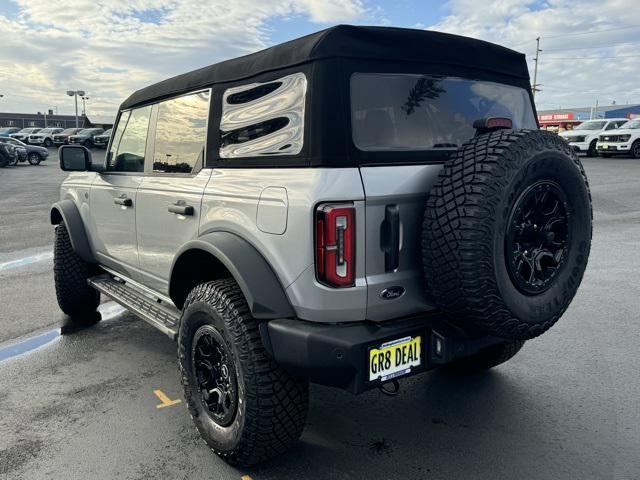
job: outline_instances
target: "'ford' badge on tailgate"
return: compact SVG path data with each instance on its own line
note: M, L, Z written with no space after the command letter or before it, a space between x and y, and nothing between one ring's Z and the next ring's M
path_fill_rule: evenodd
M384 289L379 295L382 299L389 300L400 298L405 292L404 288L400 286L394 286Z

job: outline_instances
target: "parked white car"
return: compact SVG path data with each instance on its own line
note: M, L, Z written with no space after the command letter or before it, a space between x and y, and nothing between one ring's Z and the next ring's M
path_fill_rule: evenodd
M640 119L634 119L628 121L618 129L600 135L597 144L597 150L600 155L604 157L608 157L618 154L626 154L633 158L640 158Z
M53 139L53 135L63 132L63 128L44 128L38 132L29 135L28 140L28 144L39 145L43 145L46 147L50 147L54 145Z
M586 121L577 126L572 130L565 131L558 135L565 139L576 152L582 152L587 154L587 156L595 156L598 154L597 145L599 135L607 131L616 129L628 121L623 118L613 118L611 119L603 119Z

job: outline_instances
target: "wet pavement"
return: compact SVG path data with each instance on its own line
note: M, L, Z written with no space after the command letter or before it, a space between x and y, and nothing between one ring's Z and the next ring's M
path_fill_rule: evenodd
M640 317L640 281L634 271L640 267L640 162L624 159L583 159L591 182L595 213L595 229L591 260L583 285L568 312L546 335L529 342L513 360L491 372L472 376L451 376L435 371L403 381L399 397L390 398L376 391L357 396L324 387L312 386L309 418L301 441L291 453L254 469L240 470L230 467L213 455L197 436L183 402L173 341L106 299L100 308L102 320L87 329L75 330L67 322L56 306L51 269L52 230L48 223L48 207L55 199L62 178L54 155L40 167L0 168L0 299L0 479L174 478L257 479L313 478L330 479L390 478L463 479L533 478L538 479L640 479Z

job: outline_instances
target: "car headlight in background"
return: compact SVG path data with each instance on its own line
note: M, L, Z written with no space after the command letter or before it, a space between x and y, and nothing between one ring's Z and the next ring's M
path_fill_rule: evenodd
M565 137L565 140L568 142L584 142L586 137L584 136L573 136L571 137Z
M630 140L631 136L632 135L628 134L626 135L621 135L619 136L619 140L622 142L626 142Z

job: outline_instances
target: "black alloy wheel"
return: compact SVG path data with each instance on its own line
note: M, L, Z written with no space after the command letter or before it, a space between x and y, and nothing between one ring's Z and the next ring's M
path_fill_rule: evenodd
M631 148L630 155L632 158L636 158L636 159L640 158L640 140L636 140L633 144Z
M227 344L218 330L210 325L204 325L196 331L193 342L192 361L200 392L200 400L204 409L213 421L224 428L233 422L237 410L238 400L238 387L236 370L232 360L233 356Z
M569 243L569 229L570 216L567 196L559 185L552 181L543 180L532 185L524 191L516 202L510 215L505 237L505 258L511 279L519 290L525 294L534 295L544 292L549 288L564 263Z

